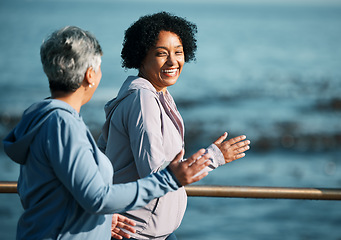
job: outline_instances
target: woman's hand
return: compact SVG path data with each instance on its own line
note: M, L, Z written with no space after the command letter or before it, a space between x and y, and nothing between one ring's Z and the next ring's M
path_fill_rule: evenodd
M130 235L122 230L123 229L124 229L130 232L135 233L135 229L131 226L135 226L136 225L134 221L130 219L119 214L113 214L112 221L111 232L111 236L116 239L130 238Z
M224 134L217 139L214 143L220 150L222 153L224 157L225 161L225 163L228 163L241 158L245 156L244 152L248 150L250 148L249 146L250 142L249 140L245 140L247 136L243 135L224 141L227 137L227 132L224 133Z
M197 176L194 176L198 173L203 169L210 164L211 161L207 161L210 157L210 156L207 152L205 155L205 149L201 149L185 161L179 161L183 158L184 152L184 150L181 151L169 165L169 167L172 172L175 176L179 183L183 186L187 185L200 180L206 176L209 173L205 172Z

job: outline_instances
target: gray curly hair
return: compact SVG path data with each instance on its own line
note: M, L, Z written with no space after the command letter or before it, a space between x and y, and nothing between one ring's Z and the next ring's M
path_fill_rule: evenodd
M68 92L74 92L80 87L84 78L86 72L89 67L93 67L94 71L98 71L101 63L101 57L103 53L100 45L96 38L90 33L74 26L68 26L52 33L42 44L40 50L41 61L43 66L44 71L48 78L51 92L59 91Z

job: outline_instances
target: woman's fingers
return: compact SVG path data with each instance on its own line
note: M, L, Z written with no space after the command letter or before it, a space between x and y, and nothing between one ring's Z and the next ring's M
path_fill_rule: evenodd
M246 137L245 135L241 135L239 136L238 136L229 140L225 141L228 143L231 145L232 145L241 141L247 138Z
M207 173L209 172L205 171L201 174L196 176L195 174L194 178L193 176L191 180L193 181L191 182L196 182L200 180L209 174Z
M132 220L128 218L121 215L119 215L119 217L117 227L126 229L127 230L130 232L134 233L137 231L132 227L136 225L136 223Z
M190 184L197 181L201 179L206 175L202 175L202 174L193 178L193 176L194 176L198 173L204 168L209 165L209 162L206 160L210 157L209 154L205 154L205 149L201 149L195 153L185 161L181 162L177 161L179 154L169 165L170 170L172 171L179 183L183 186Z
M130 235L120 229L115 230L117 229L113 230L115 231L112 230L111 235L112 238L119 239L128 238L129 240L130 236Z
M216 145L221 151L225 159L225 163L228 163L241 158L245 156L245 151L249 150L249 146L250 142L249 140L245 140L247 136L243 135L241 135L225 141L220 144Z
M176 156L173 160L172 163L173 161L176 162L180 162L183 158L184 154L184 150L182 149Z
M230 161L227 162L229 162L245 157L245 153L243 153L251 148L247 145L248 146L243 145L242 147L239 147L234 150L234 152L233 156L232 156Z
M119 221L123 222L132 226L135 226L136 225L135 221L132 220L128 218L121 215L119 215Z
M232 145L231 146L232 149L236 150L240 151L238 150L243 150L245 151L249 149L249 147L250 141L248 140L240 142L239 142Z
M198 181L203 178L208 174L206 173L204 173L197 176L198 172L199 173L207 166L211 163L209 160L210 156L208 153L204 153L207 151L205 149L201 149L196 153L191 156L186 162L189 164L187 168L187 170L190 174L190 178L186 179L188 184Z
M136 225L136 223L132 220L126 217L119 214L113 214L112 221L111 232L111 236L116 239L130 238L130 235L126 232L121 229L124 229L132 233L134 233L137 231L132 227Z
M214 140L214 144L217 144L215 145L220 144L227 138L228 134L227 132L223 132L225 133L219 137L215 142Z
M195 161L204 154L206 150L205 149L201 149L199 150L186 160L188 161L189 160L191 162Z

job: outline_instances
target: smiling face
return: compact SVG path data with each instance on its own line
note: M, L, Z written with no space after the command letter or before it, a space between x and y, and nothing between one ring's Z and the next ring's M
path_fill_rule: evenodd
M156 45L149 50L145 58L142 62L141 66L139 70L139 76L140 76L150 81L157 91L161 91L165 92L167 87L175 84L182 70L185 61L183 48L182 43L179 37L174 33L167 31L160 31Z

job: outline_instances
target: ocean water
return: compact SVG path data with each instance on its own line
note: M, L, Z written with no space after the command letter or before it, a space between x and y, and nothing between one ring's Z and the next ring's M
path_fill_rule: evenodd
M82 115L94 135L98 135L104 119L103 105L114 96L127 76L137 72L121 69L120 52L125 29L142 15L164 10L187 18L198 25L198 48L196 61L186 65L177 83L169 88L185 121L186 131L186 151L188 156L197 149L208 145L226 130L232 137L244 133L251 141L251 148L246 157L217 169L197 184L218 185L341 188L341 1L231 1L195 1L187 0L164 3L160 1L132 1L88 0L84 1L2 0L0 4L0 134L1 141L18 121L24 109L34 102L49 96L48 85L40 64L39 49L42 40L54 30L66 25L77 25L95 34L103 47L102 69L103 75L101 83L91 102L82 108ZM291 239L295 240L316 239L341 239L341 201L273 200L228 198L189 197L185 218L176 233L180 240L233 239ZM22 211L19 198L16 194L0 194L0 239L14 239L16 223ZM0 142L0 181L17 181L18 167L4 153Z

